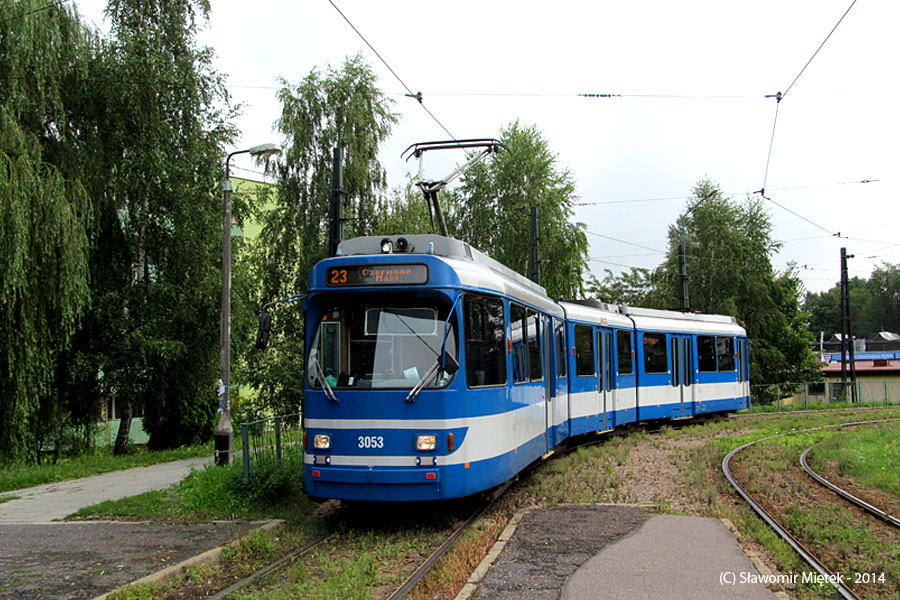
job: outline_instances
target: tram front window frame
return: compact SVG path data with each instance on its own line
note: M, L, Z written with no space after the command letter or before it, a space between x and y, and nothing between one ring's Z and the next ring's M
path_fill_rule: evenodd
M393 295L373 297L347 294L335 297L323 303L327 308L320 316L306 360L306 381L312 389L322 389L322 377L333 390L377 389L382 390L396 389L411 390L440 359L442 349L458 361L458 343L457 306L447 323L452 304L449 299L432 297L411 299ZM453 381L455 374L439 368L426 382L424 389L438 389L446 387Z

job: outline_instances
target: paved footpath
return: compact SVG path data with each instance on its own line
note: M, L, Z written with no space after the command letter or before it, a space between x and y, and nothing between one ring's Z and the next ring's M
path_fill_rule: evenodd
M108 500L118 499L168 487L180 481L195 468L200 468L212 462L212 457L201 457L118 471L90 477L54 483L0 493L3 496L17 496L15 500L0 503L0 523L45 523L61 519L84 507Z
M760 573L742 550L734 537L719 519L666 515L657 515L652 517L633 535L604 549L584 563L570 578L562 591L561 600L583 600L591 598L627 598L633 600L691 600L701 598L758 600L774 599L776 595L763 584L750 582L760 580Z
M746 600L774 600L777 596L760 581L760 573L740 547L736 539L723 522L717 519L649 514L637 507L602 505L569 505L533 510L507 529L486 559L472 575L457 600L619 600L741 599Z

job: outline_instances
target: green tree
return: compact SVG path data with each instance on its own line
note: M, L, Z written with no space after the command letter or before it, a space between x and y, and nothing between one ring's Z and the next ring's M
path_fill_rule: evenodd
M671 308L665 304L666 298L662 297L661 289L657 280L659 276L655 270L637 267L632 267L628 272L624 272L617 276L610 270L606 268L604 278L600 280L591 275L588 284L588 296L605 302L650 308Z
M849 281L851 324L854 336L858 338L871 338L881 331L897 332L900 328L900 268L896 265L884 263L873 271L868 280L853 276ZM841 331L840 298L840 283L830 289L819 293L807 293L804 300L804 310L809 313L809 329L815 336L824 331L827 337Z
M695 187L688 206L696 206L685 221L690 307L697 312L733 315L746 330L751 342L750 362L751 380L756 384L809 381L821 377L811 348L813 340L806 327L807 316L801 311L800 298L803 287L793 268L778 273L772 266L771 257L781 246L773 237L771 221L759 199L749 198L743 203L728 200L714 182L703 180ZM682 237L680 222L669 227L669 248L665 262L660 267L660 284L668 298L678 298L680 286L679 260Z
M88 86L88 72L94 40L79 22L72 8L30 0L17 1L0 0L0 319L0 424L0 457L28 460L36 459L44 435L57 427L64 414L53 392L56 360L68 347L90 298L88 283L88 252L92 207L80 177L81 169L77 148L81 124L72 100Z
M803 309L809 314L808 328L817 339L820 333L824 332L827 341L833 334L841 332L840 296L840 286L836 285L830 289L819 293L807 292L804 298Z
M588 243L583 223L572 223L573 204L577 198L571 172L560 169L548 143L535 126L523 127L517 121L501 132L500 140L507 148L486 162L478 163L463 175L461 185L454 192L454 202L447 219L451 234L522 274L528 274L531 254L530 238L531 234L530 209L537 206L539 219L540 256L551 261L541 266L541 283L551 297L579 298L583 293L583 280L587 267Z
M283 112L277 125L284 138L283 152L274 169L278 185L273 207L258 215L263 230L251 249L250 267L259 286L256 305L303 292L307 289L309 271L314 264L327 256L329 210L332 182L333 149L339 145L343 150L343 188L345 195L345 238L369 233L378 227L378 208L386 187L386 175L376 156L398 118L390 110L391 103L376 86L377 80L369 65L358 55L346 60L340 69L314 70L297 85L285 83L279 94ZM299 357L303 356L302 310L280 310L269 350L265 354L252 351L250 338L243 342L248 350L246 379L258 390L261 405L283 413L295 411L302 399L303 382Z
M900 265L884 263L876 269L870 277L869 282L871 297L869 308L871 312L870 320L873 328L873 333L880 331L889 331L900 334Z
M112 23L112 37L104 44L94 78L95 122L104 139L94 162L98 177L92 180L99 227L91 265L96 281L94 322L84 324L103 342L85 350L103 368L103 392L115 393L123 414L116 450L124 451L133 406L144 405L144 422L152 447L167 447L210 439L214 425L220 277L222 147L234 135L226 113L216 107L227 104L222 80L211 68L211 52L195 44L199 24L208 18L209 4L202 0L161 1L112 0L107 10Z

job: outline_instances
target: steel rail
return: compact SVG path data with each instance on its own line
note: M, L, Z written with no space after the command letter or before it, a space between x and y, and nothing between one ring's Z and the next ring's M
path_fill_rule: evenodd
M787 432L766 437L745 444L733 450L723 459L722 466L723 473L730 484L761 518L774 530L809 564L832 583L841 596L847 600L859 600L857 596L848 588L833 574L808 550L795 538L782 527L755 501L750 496L732 475L729 467L731 459L737 454L745 449L758 443L797 433L808 433L828 429L900 421L900 419L888 419L884 420L853 422L806 429L793 432Z
M431 569L438 560L448 552L462 535L513 483L516 479L512 479L503 484L478 508L474 511L472 515L451 534L407 579L404 583L389 596L388 600L402 600Z
M210 600L220 600L230 594L253 581L259 577L279 567L286 562L304 554L310 551L328 539L329 535L322 535L302 547L287 555L273 562L243 579L220 591L208 599Z
M801 454L800 461L803 468L812 478L825 487L836 493L852 503L895 527L900 528L900 520L847 491L815 472L809 465L807 461L807 457L810 451L822 442L809 447Z

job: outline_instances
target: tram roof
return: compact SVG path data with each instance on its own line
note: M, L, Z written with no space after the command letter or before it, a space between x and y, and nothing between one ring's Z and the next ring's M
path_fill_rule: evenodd
M504 294L557 316L562 316L562 311L558 304L548 297L545 288L509 268L466 243L452 238L431 234L418 235L364 236L340 242L337 256L374 256L383 255L382 246L386 240L390 240L393 250L392 255L431 255L439 257L454 270L463 286ZM406 251L399 251L403 239Z
M701 333L731 335L746 335L746 331L739 325L734 317L725 315L716 315L652 309L611 304L591 300L567 302L563 303L569 318L593 323L625 326L629 327L633 324L640 330L651 330L681 331Z

